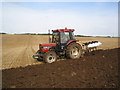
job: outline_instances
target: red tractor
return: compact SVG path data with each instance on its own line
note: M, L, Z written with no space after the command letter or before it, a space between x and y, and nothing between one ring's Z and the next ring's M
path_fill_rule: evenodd
M76 59L80 58L80 57L82 54L82 46L78 43L76 43L80 40L76 40L73 33L74 31L74 29L70 29L64 28L66 29L62 29L52 30L52 33L53 31L52 37L50 41L52 41L48 44L39 44L39 49L33 57L34 58L38 60L42 60L41 59L45 61L47 63L52 63L56 61L58 59L56 58L62 57L66 57L70 59Z

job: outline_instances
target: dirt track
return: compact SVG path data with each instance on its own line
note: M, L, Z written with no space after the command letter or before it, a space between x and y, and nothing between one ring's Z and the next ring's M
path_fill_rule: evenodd
M120 49L104 50L106 51L100 50L87 54L79 60L69 60L59 61L55 63L49 64L35 65L13 69L3 70L2 75L3 73L3 88L114 88L118 87L118 54L120 54L120 51L118 52Z
M34 35L2 35L2 69L13 68L19 67L21 66L25 66L33 64L40 64L43 62L38 62L38 61L33 59L32 56L37 50L38 48L39 43L48 43L48 36ZM103 43L103 45L102 45L98 48L103 49L117 48L118 42L118 38L104 38L88 37L78 37L76 38L80 40L80 43L86 42L88 41L97 40Z

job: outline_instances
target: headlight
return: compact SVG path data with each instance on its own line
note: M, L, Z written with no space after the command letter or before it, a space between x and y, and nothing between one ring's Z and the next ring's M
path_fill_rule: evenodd
M45 49L49 49L51 47L42 47Z
M61 46L61 49L64 49L64 46Z

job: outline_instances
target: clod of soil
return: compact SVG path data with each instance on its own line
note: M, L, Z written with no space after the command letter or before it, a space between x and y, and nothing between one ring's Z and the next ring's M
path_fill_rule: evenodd
M23 67L18 68L14 69L7 69L2 71L3 78L2 76L3 81L2 84L3 84L3 88L117 88L118 86L118 52L120 55L120 51L119 53L120 48L115 48L117 49L105 50L100 50L92 52L87 54L83 57L78 60L66 60L60 61L50 64L45 64L29 66L23 68Z

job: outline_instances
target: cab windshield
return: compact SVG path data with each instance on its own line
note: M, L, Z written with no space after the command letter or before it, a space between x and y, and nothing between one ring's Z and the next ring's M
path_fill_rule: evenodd
M67 32L62 31L60 32L53 32L52 39L52 43L60 43L64 44L68 42L70 40L75 40L73 32L69 32L65 31Z

